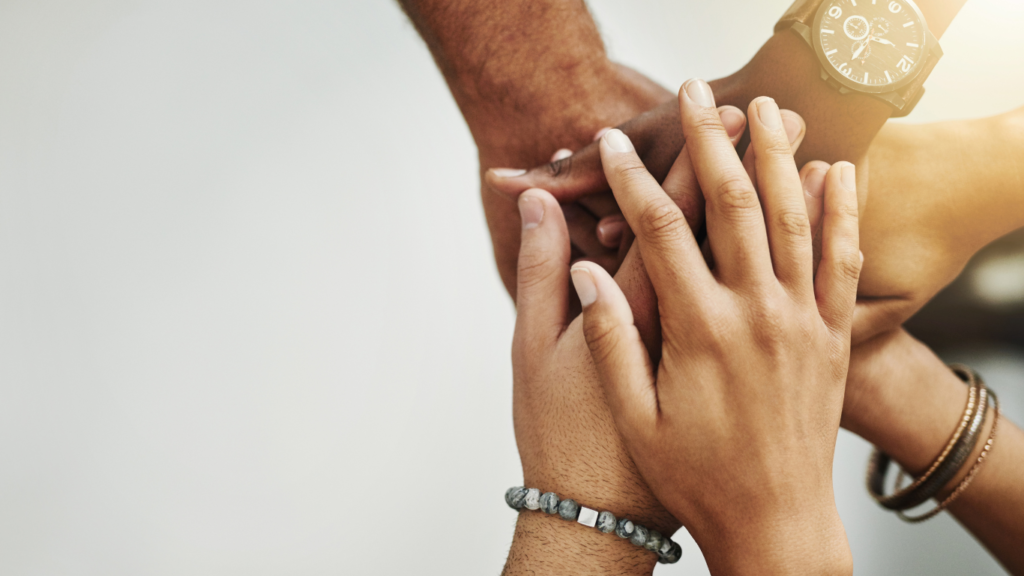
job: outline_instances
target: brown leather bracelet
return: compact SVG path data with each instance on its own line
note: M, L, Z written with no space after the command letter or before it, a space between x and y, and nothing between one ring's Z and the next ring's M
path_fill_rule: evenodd
M884 495L884 481L892 458L876 449L869 464L867 483L869 492L881 506L891 510L905 510L918 506L939 493L946 484L956 476L975 448L988 411L988 392L979 376L966 366L955 365L950 368L970 386L967 405L961 420L946 446L926 472L912 484L889 495ZM897 480L898 488L901 480Z

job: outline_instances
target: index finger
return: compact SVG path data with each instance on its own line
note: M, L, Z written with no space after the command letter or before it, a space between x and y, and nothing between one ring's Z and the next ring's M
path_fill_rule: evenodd
M684 294L693 294L704 283L712 280L692 232L681 209L665 192L646 168L638 156L629 138L616 128L605 134L600 141L600 150L605 174L627 221L634 232L649 275L659 299L669 305L672 300L665 297L679 293L680 286Z

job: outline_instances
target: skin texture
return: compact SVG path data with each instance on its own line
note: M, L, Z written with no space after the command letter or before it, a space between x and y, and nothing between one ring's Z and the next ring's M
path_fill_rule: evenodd
M478 148L481 172L496 166L529 166L546 162L558 148L578 149L591 142L595 133L604 126L616 125L671 98L673 94L631 69L608 61L598 30L582 0L535 0L528 2L481 3L477 0L400 0L400 4L423 37L460 108ZM481 197L500 276L511 296L515 298L515 274L519 243L519 219L514 198L493 193L481 177ZM565 209L569 228L582 241L575 253L583 255L582 247L611 257L615 252L603 250L591 237L596 221L586 200ZM611 210L597 210L602 216Z
M867 200L870 160L867 153L872 141L891 113L888 106L867 95L842 95L818 79L819 63L804 42L793 33L786 31L773 36L745 67L733 75L711 82L718 102L744 108L755 96L763 94L773 97L781 106L799 113L808 124L806 139L797 156L798 165L803 166L812 159L833 162L844 160L857 164L862 208ZM592 144L572 156L531 170L522 176L504 177L493 171L486 174L486 181L497 190L514 195L530 187L538 187L551 191L562 203L589 196L608 197L608 186L601 169L598 148ZM630 137L650 171L660 182L685 142L679 128L678 107L668 102L621 125L621 129ZM862 341L877 333L896 327L924 302L918 301L917 307L905 305L908 297L904 286L893 292L881 292L879 285L861 295L882 302L858 313L854 331L855 341ZM966 0L923 0L918 3L935 35L940 38ZM607 253L593 249L588 255L604 265ZM583 245L594 244L574 233L574 242ZM934 222L928 230L938 229ZM615 265L607 269L614 273Z
M663 340L660 364L652 361L636 327L627 297L605 270L589 262L574 265L572 277L584 307L584 333L608 397L615 420L636 463L660 501L691 530L714 574L852 574L852 560L832 494L831 468L849 357L849 339L860 261L857 245L857 199L853 165L838 163L827 175L824 207L822 260L815 281L811 230L802 187L776 102L767 97L753 101L748 112L758 185L756 189L728 140L705 84L691 80L680 93L679 104L689 157L707 205L707 233L715 268L709 269L682 211L647 172L628 139L615 129L601 139L601 156L609 182L633 231L659 301Z
M557 202L545 191L531 189L517 200L522 217L522 246L519 258L516 331L513 341L513 409L516 438L523 467L525 484L572 498L592 508L609 511L670 536L680 523L658 502L635 467L616 429L582 332L582 318L572 312L568 289L570 256L568 230ZM506 574L535 573L579 574L626 573L649 573L657 557L620 540L569 523L524 512L519 520L506 567ZM638 252L629 253L619 273L624 290L637 301L648 305L637 313L644 326L657 328L655 299ZM704 211L684 199L692 196L690 166L681 162L667 180L669 193L686 206L695 222L700 221ZM745 126L745 116L733 107L718 110L732 128L732 143L738 142ZM798 118L786 111L788 123L803 127ZM791 139L797 144L803 130L796 130Z
M961 415L967 395L966 386L925 346L901 329L875 337L853 349L841 425L866 439L894 458L903 468L913 474L921 474L943 448ZM1024 574L1024 550L1020 545L1024 538L1024 483L1019 482L1024 475L1024 433L1004 416L1000 420L996 439L983 467L967 490L949 507L949 512L982 543L1011 574ZM969 466L965 466L958 477L953 478L939 498L946 496L967 473ZM990 410L981 438L987 438L991 430L993 415ZM973 462L982 449L983 441L979 443L968 462Z
M990 118L919 125L887 124L869 150L871 185L861 221L862 249L866 258L859 293L861 300L856 317L854 337L858 342L900 325L959 275L971 256L992 241L1024 225L1024 108Z

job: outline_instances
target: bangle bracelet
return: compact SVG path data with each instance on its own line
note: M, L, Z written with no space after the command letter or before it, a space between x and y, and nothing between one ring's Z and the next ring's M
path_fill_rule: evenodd
M614 533L621 538L628 539L632 544L657 554L659 563L668 564L678 562L682 555L681 546L668 537L639 525L625 518L618 519L611 512L605 511L599 513L595 510L581 506L572 499L561 500L554 492L541 493L538 488L510 487L505 494L505 500L509 507L515 510L539 510L550 515L557 514L563 519L577 522L588 527L595 528L604 533Z
M869 463L867 484L869 492L881 506L891 510L905 510L918 506L934 496L958 473L976 446L987 412L987 401L988 391L976 373L964 366L950 366L957 375L969 385L968 401L959 424L944 448L925 473L909 486L899 489L902 478L897 481L897 492L884 496L884 482L891 458L876 448Z
M945 509L962 494L975 478L994 444L998 426L1000 411L996 395L990 391L990 397L994 408L993 425L988 439L981 452L968 473L951 494L930 511L917 516L910 516L901 511L896 512L900 518L909 523L916 523L924 521L933 517Z

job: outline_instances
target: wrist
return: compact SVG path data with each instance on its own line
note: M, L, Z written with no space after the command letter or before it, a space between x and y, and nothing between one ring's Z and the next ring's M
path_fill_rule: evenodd
M717 576L746 574L825 575L831 576L852 574L852 556L845 531L836 509L833 497L800 502L798 507L794 506L775 514L761 514L722 526L693 532L693 536L700 546L712 574Z
M541 70L529 79L519 80L500 89L515 97L485 99L473 98L459 103L481 154L481 165L486 166L531 166L547 162L552 152L559 148L579 149L592 142L595 132L604 127L617 125L672 98L673 94L635 71L610 61L602 55L598 58L584 58L572 65L559 66L552 70Z
M967 396L967 387L930 349L900 329L895 332L882 335L857 347L851 356L851 365L843 414L843 427L860 436L890 456L912 475L923 472L941 450L962 414Z
M502 576L526 575L537 576L548 574L563 576L584 575L601 575L644 576L652 574L658 557L652 552L644 550L613 534L602 533L588 527L539 512L524 512L519 514L511 548Z

